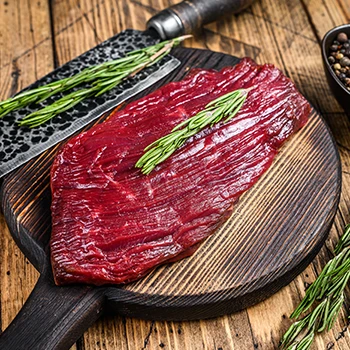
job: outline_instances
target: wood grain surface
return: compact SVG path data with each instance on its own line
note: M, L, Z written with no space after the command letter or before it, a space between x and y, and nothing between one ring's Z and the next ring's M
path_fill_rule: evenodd
M264 302L241 312L208 321L188 322L155 322L117 317L102 319L89 330L76 345L79 349L148 349L165 348L204 349L255 349L276 349L279 339L290 323L288 316L305 292L305 285L312 282L331 255L331 250L345 223L350 221L349 208L349 122L329 91L322 69L319 40L326 31L335 25L349 22L350 4L348 0L312 1L269 1L257 2L243 14L206 27L201 36L186 45L194 47L205 47L239 56L250 55L260 63L269 61L280 67L294 80L298 87L324 115L334 133L341 155L343 170L343 191L335 223L325 247L310 266L288 286ZM169 1L50 1L8 1L0 2L0 97L4 98L17 91L51 70L55 65L65 62L126 27L143 29L145 20L157 11L169 5ZM19 251L10 237L2 218L2 233L1 238L1 321L3 329L11 321L29 294L38 275ZM317 338L314 349L340 348L348 350L350 342L346 314L346 304L332 331Z
M68 286L64 288L54 285L49 261L50 211L51 196L49 171L59 145L41 154L4 178L0 196L4 216L14 239L27 258L41 273L40 282L19 315L0 338L0 348L21 350L34 349L65 349L74 343L102 312L145 319L174 321L195 320L216 317L241 310L265 299L287 284L309 264L322 246L327 236L338 206L341 181L339 154L327 126L318 113L312 110L308 123L285 144L275 158L274 163L253 188L242 195L230 218L188 258L174 263L160 266L138 281L117 287ZM240 60L233 56L208 50L177 48L171 52L182 63L176 70L131 100L147 95L167 82L181 80L191 68L221 69L235 64ZM102 122L107 116L102 116L98 122Z

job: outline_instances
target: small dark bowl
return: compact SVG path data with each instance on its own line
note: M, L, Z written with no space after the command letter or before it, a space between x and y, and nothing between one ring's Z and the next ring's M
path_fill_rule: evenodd
M349 24L336 27L327 32L322 41L322 50L323 62L326 75L329 84L334 95L343 108L344 108L345 112L350 113L350 91L347 90L343 84L338 78L332 68L328 61L328 57L329 49L335 39L340 32L343 32L347 34L350 39L350 24Z

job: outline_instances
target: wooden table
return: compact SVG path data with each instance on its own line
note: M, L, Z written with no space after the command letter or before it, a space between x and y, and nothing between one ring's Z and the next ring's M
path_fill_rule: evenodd
M345 224L350 221L350 123L329 90L323 70L320 52L320 39L330 28L350 21L350 0L259 0L249 9L239 15L208 26L195 39L186 42L186 46L204 48L240 56L251 56L260 63L269 62L278 66L294 81L300 90L324 116L334 134L340 153L343 169L343 189L339 208L327 242L313 263L295 280L268 300L238 313L215 319L195 322L155 322L119 317L109 318L103 317L81 337L73 348L80 349L238 349L277 349L279 340L291 322L288 317L304 295L306 286L312 282L332 255L332 250ZM0 99L5 99L55 68L125 28L143 29L147 19L161 9L178 1L154 0L0 0ZM4 218L0 213L0 278L1 328L5 329L25 302L38 277L37 272L18 249L10 236ZM350 349L350 334L348 330L347 311L350 301L347 300L332 331L316 338L314 349Z

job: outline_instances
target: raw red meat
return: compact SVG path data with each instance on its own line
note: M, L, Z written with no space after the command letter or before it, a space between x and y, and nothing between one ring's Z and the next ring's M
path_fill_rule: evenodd
M75 282L90 283L98 285L109 283L124 283L138 279L156 266L170 260L174 261L192 253L201 241L214 232L221 222L229 217L239 196L253 185L271 164L280 146L286 139L307 122L310 106L297 90L291 81L272 65L257 65L247 57L234 67L227 67L220 71L193 69L184 80L168 84L147 96L128 105L124 110L115 112L109 120L70 140L56 157L51 172L52 202L52 223L51 256L56 283L60 285ZM134 166L146 146L171 131L174 126L203 109L208 102L226 93L242 87L253 87L243 107L237 116L228 123L222 123L202 131L147 176Z

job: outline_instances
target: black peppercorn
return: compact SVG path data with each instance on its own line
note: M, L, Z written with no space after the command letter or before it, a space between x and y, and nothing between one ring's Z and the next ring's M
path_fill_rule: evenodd
M339 62L341 66L345 67L346 66L350 66L350 58L347 57L345 56L341 58Z
M340 80L345 81L346 77L346 75L345 74L340 72L338 76Z
M331 51L337 51L338 49L338 45L332 45L330 48Z
M329 55L327 59L333 70L336 75L346 88L350 91L350 41L346 33L340 32L337 37L333 42L329 49Z

